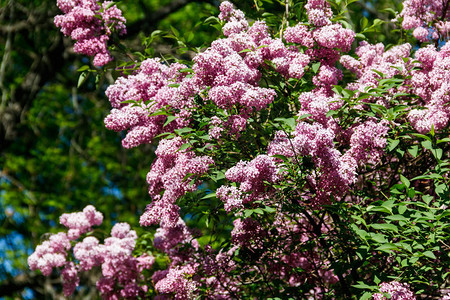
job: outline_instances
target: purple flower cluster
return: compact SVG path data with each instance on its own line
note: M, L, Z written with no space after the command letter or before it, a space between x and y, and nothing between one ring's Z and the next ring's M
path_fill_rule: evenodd
M73 256L77 263L68 259L69 251L72 247L71 241L76 240L82 234L91 230L93 225L101 225L104 216L93 207L89 205L81 212L61 215L60 222L69 228L70 238L63 232L50 236L49 240L36 247L35 252L28 258L28 264L32 270L39 269L46 276L50 275L54 267L64 267L61 272L63 283L64 296L70 296L79 284L79 273L90 270L94 267L101 266L102 276L97 282L97 287L104 299L133 298L147 291L147 286L141 283L142 277L141 273L143 269L150 269L154 262L154 257L146 254L136 258L132 254L135 247L137 236L135 231L130 229L129 223L118 223L112 228L111 236L105 239L104 244L100 244L99 240L92 236L85 237L82 241L76 243L73 247Z
M388 293L390 295L390 299L395 300L415 300L416 298L413 293L409 288L409 285L405 283L401 283L396 281L394 281L387 283L385 282L380 284L379 288L380 292L384 293ZM376 300L383 300L388 298L384 297L381 293L377 293L373 295L373 299Z
M350 84L347 88L354 90L364 91L368 87L374 87L378 86L378 80L381 76L372 70L375 70L384 74L385 74L384 78L391 78L397 75L406 75L411 66L402 59L409 56L411 49L411 44L405 44L393 47L387 51L384 51L384 45L380 43L375 45L371 45L363 40L355 52L359 58L358 60L348 55L343 55L340 59L340 61L344 67L357 74L358 78L356 82Z
M423 105L425 109L415 109L411 110L408 116L411 123L416 130L421 133L428 133L433 126L435 131L439 131L447 127L450 119L450 86L449 82L450 78L450 44L446 43L438 52L433 45L426 48L419 49L415 54L416 59L422 63L422 69L414 71L411 78L412 92L420 97L424 101L418 105Z
M107 43L113 30L122 35L126 33L125 23L126 21L121 12L115 5L111 5L113 1L105 1L100 5L94 0L57 0L57 5L65 15L57 15L54 20L56 26L61 28L61 32L75 40L74 52L94 57L93 65L102 66L113 60L108 50Z
M248 247L263 248L263 239L268 235L261 226L258 221L254 220L251 218L246 218L244 219L236 219L233 223L234 227L231 233L231 241L232 243L241 247Z
M397 89L391 89L388 93L392 96L399 92L415 94L421 97L413 103L422 108L411 109L408 115L408 119L413 127L420 133L428 133L433 126L435 131L439 131L446 127L450 119L450 108L448 104L450 100L450 86L447 82L450 78L450 45L446 44L438 52L433 45L417 50L415 56L418 62L405 61L404 58L409 56L411 49L411 45L407 44L396 46L385 52L383 44L371 45L363 41L356 50L359 60L346 55L341 57L341 63L348 69L357 74L358 78L356 82L349 84L347 88L361 92L367 91L368 87L377 87L380 76L374 70L383 73L385 78L391 78L397 75L401 75L412 79L407 79L404 84ZM386 99L371 97L365 101L374 102L389 108L389 104ZM421 67L415 69L412 67Z
M71 249L71 244L69 239L65 233L59 232L61 233L55 234L50 236L49 240L45 241L40 245L37 246L33 254L29 255L28 262L31 270L35 270L39 269L43 275L48 276L50 275L54 267L63 267L66 263L67 251Z
M406 30L413 29L413 36L418 40L422 42L428 42L436 40L440 38L448 39L448 35L450 31L450 22L447 21L450 16L446 1L430 0L405 0L403 3L403 10L396 18L403 18L401 26Z
M80 235L85 233L91 230L92 226L96 226L100 225L103 221L103 216L101 212L96 211L95 206L89 205L84 208L82 212L70 213L68 214L66 213L60 216L60 223L69 229L67 235L70 240L74 240L78 239Z
M150 143L154 137L162 132L184 127L189 124L188 118L189 114L188 108L192 106L192 97L194 92L191 88L193 81L185 77L186 73L179 72L184 66L180 64L173 64L169 67L161 63L159 59L147 59L141 63L139 70L133 75L126 77L119 77L113 85L109 86L105 93L114 108L104 121L107 128L116 131L129 130L126 136L122 141L122 145L126 148L136 147L141 144ZM165 115L150 115L167 106L181 111L174 115L179 117L165 127L163 125L167 118ZM179 83L183 85L178 88L169 86L169 85ZM133 100L137 102L136 104L122 103L128 100Z
M225 210L229 212L234 209L238 208L242 208L244 203L255 201L257 199L264 199L267 195L268 189L265 182L274 183L280 178L279 171L274 158L266 155L258 155L256 158L249 162L240 161L237 165L229 169L225 174L227 179L232 182L240 183L239 188L232 186L222 186L217 190L216 194L225 204Z
M196 156L192 150L187 149L183 150L179 150L181 146L187 144L180 136L172 139L167 139L160 142L155 152L157 158L153 163L150 171L147 175L147 181L149 185L149 193L154 201L148 206L146 212L141 216L140 225L147 226L161 222L168 226L173 226L177 224L178 220L178 207L175 203L178 198L182 196L187 192L196 190L197 186L196 182L191 183L191 180L186 178L201 175L207 172L210 165L215 163L209 156ZM164 191L163 196L159 194Z
M348 52L351 48L355 35L352 30L343 28L340 23L332 24L331 19L332 13L329 3L323 0L309 0L305 7L307 9L309 20L313 26L309 26L302 24L298 24L285 30L284 35L287 42L297 44L305 48L305 55L307 59L305 66L311 61L320 62L320 67L317 75L313 78L313 82L321 93L328 96L332 96L331 87L337 84L342 77L342 72L336 68L335 63L339 58L341 52ZM300 78L295 76L290 77Z

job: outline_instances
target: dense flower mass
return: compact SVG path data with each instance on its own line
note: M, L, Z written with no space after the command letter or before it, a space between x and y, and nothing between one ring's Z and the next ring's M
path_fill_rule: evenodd
M397 17L397 18L401 17L403 19L401 24L404 29L408 30L413 29L413 36L418 40L422 42L427 42L437 40L441 38L448 38L450 26L448 19L450 17L450 13L448 9L448 1L424 0L407 0L403 2L403 10Z
M167 226L175 225L178 221L178 208L175 203L179 198L189 191L195 191L199 182L191 182L190 178L202 175L208 171L209 166L215 162L208 156L196 156L192 150L180 150L182 146L187 144L179 137L161 141L155 152L157 158L154 162L150 171L147 175L147 181L149 185L149 193L154 201L147 207L147 211L141 216L140 224L144 226L148 226L152 224L163 223ZM162 196L159 195L163 192Z
M443 272L448 272L448 244L442 242L448 234L448 188L450 97L450 45L428 45L419 49L412 43L403 43L386 49L382 43L354 42L356 35L347 22L335 22L331 3L324 0L307 0L302 9L307 14L294 17L287 1L282 25L273 30L264 20L250 21L228 1L221 2L217 23L221 25L223 36L185 64L152 58L135 61L105 91L113 109L104 121L107 128L116 131L127 131L122 140L123 147L130 148L152 143L155 158L146 177L151 200L138 222L150 230L140 239L128 223L115 223L108 238L90 232L103 221L103 215L90 205L81 212L62 214L60 221L69 231L51 235L28 258L29 267L49 276L55 268L60 269L65 296L72 295L80 284L80 274L96 268L101 276L95 283L103 298L210 299L269 298L346 299L366 288L365 297L415 300L414 292L421 290L438 297L448 293L441 281ZM58 6L66 15L56 17L55 22L65 34L76 40L75 51L94 56L94 64L103 65L111 60L107 43L113 32L125 33L125 21L116 6L109 2L100 3L86 0L58 0ZM447 37L448 3L429 0L406 0L400 17L404 29L414 29L413 36L423 43ZM387 279L410 280L411 285L396 281L380 283L378 290L364 283ZM428 277L431 283L420 284Z
M60 223L69 229L68 234L69 239L73 240L77 239L80 235L85 233L91 230L93 226L99 226L103 221L103 216L101 212L96 211L95 207L91 205L87 205L83 210L83 212L72 213L68 214L63 214L60 218Z
M147 286L140 283L142 269L150 269L154 262L154 257L146 254L136 258L132 254L136 244L137 234L127 223L118 223L111 229L111 237L106 238L102 245L96 237L88 236L73 245L73 257L77 260L70 259L71 241L77 240L80 235L92 230L92 225L101 225L104 217L90 204L83 211L69 214L63 214L60 219L61 223L69 228L70 240L67 234L63 232L50 236L49 240L42 243L28 259L28 263L31 269L40 269L44 275L49 276L55 267L63 267L61 272L63 283L64 296L71 296L80 282L79 276L81 272L89 271L94 267L101 267L102 276L97 282L97 287L104 299L133 298L147 291ZM76 235L70 234L72 230L77 230Z
M97 66L103 66L113 59L108 49L107 44L111 34L111 29L122 35L126 33L125 20L121 12L112 1L106 1L100 4L94 0L75 0L71 1L63 0L57 0L57 5L64 14L56 16L54 20L56 26L61 28L61 32L75 40L74 50L76 53L94 56L93 64Z
M409 289L409 285L405 283L401 283L396 281L391 281L393 282L385 283L387 282L381 283L379 288L381 293L388 293L390 297L390 299L403 300L415 300L416 298L413 293ZM380 293L378 293L373 295L373 299L376 300L389 299L385 297Z

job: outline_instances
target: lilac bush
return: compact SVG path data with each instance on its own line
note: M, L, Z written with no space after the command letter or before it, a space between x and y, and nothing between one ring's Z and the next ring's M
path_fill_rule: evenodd
M341 18L340 1L308 0L304 6L306 14L302 19L285 14L281 28L270 28L263 19L251 22L229 2L221 2L219 18L213 18L222 29L223 36L188 62L179 60L169 62L147 57L132 62L105 92L112 108L104 123L108 129L127 132L122 141L124 148L154 143L156 157L147 175L150 202L140 217L140 225L155 229L151 242L147 234L140 238L126 223L117 223L103 241L92 235L93 227L102 224L103 216L90 205L81 212L61 215L60 222L70 230L50 236L29 258L30 268L47 276L60 267L65 296L72 295L80 283L79 274L96 268L102 271L96 286L104 299L131 298L179 299L291 298L326 299L410 299L445 296L449 271L449 189L448 184L450 144L448 124L450 116L450 81L449 46L433 42L446 42L447 4L406 0L398 19L409 33L410 43L401 43L388 49L382 44L355 40L358 36ZM86 1L57 1L64 14L55 18L55 24L76 41L75 51L94 57L93 64L101 67L112 60L107 42L112 32L125 33L125 20L117 7L109 2L99 3ZM425 43L413 51L418 42Z

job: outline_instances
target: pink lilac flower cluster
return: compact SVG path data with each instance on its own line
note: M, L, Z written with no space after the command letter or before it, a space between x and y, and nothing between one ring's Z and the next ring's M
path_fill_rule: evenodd
M435 131L439 131L447 127L450 119L450 86L449 82L450 78L450 44L446 43L438 52L433 45L420 49L415 53L415 57L421 64L422 68L418 70L413 70L411 79L412 93L421 97L422 102L418 104L425 109L415 109L411 110L408 116L409 120L413 126L418 132L423 133L430 132L432 126Z
M322 26L331 25L331 19L333 15L330 5L327 1L323 0L309 0L305 6L307 12L308 18L310 23L316 26Z
M391 78L397 75L407 75L407 72L411 67L408 62L404 62L403 58L409 57L411 50L411 44L405 44L393 47L385 52L383 43L372 45L364 41L359 43L359 47L354 50L359 59L356 59L347 55L343 55L340 59L340 61L344 67L356 74L358 79L353 83L349 84L346 88L353 90L365 91L369 87L374 87L378 86L378 80L381 79L380 75L372 70L375 70L384 74L384 78Z
M321 64L317 74L313 79L313 82L322 93L328 96L332 96L331 87L337 84L338 80L342 79L342 71L336 68L335 64L338 60L341 52L348 52L351 48L355 35L352 30L343 28L340 23L332 24L331 19L332 13L329 3L323 0L309 0L305 7L307 10L310 23L314 26L310 27L303 24L298 24L285 30L284 35L287 42L302 45L305 49L305 53L309 59L308 61L315 61Z
M401 26L402 25L403 29L408 30L413 29L413 36L418 40L422 42L428 42L436 40L440 38L447 40L450 29L450 24L449 20L450 14L448 7L447 1L429 0L405 0L403 3L403 11L396 17L395 22L399 17L403 18Z
M234 9L231 3L225 1L220 6L221 12L219 19L226 21L223 30L226 38L214 41L208 49L194 58L195 63L193 67L194 73L204 87L210 87L208 98L220 108L228 110L236 107L239 115L229 115L228 120L224 120L224 129L229 133L237 133L245 129L246 120L251 112L263 109L274 100L276 94L273 89L259 87L258 82L261 77L260 67L267 67L264 61L270 61L277 71L286 77L301 78L304 74L305 68L310 62L309 56L302 53L295 47L288 47L279 39L271 39L267 25L263 22L257 21L251 26L246 23L242 11Z
M386 140L388 129L388 122L384 121L378 123L374 120L361 121L355 124L353 128L346 130L346 138L339 137L343 131L334 119L326 114L331 110L335 110L342 106L342 102L336 94L331 97L326 96L320 88L313 91L300 94L299 99L301 106L298 116L311 115L306 119L313 120L313 125L304 121L299 121L291 140L284 131L276 132L275 136L268 148L268 155L282 155L287 157L304 156L310 156L319 172L309 177L310 183L316 191L316 203L328 202L331 194L339 198L356 180L356 172L357 166L369 163L374 165L378 163L386 145ZM344 145L349 141L350 149L343 153L335 149L335 142L340 139Z
M395 300L415 300L416 298L413 293L409 288L409 285L405 283L401 283L396 281L394 281L387 283L385 282L380 284L379 288L380 292L384 293L388 293L390 295L390 299ZM373 295L373 299L376 300L381 300L388 299L382 295L384 294L378 293L377 293Z
M143 269L151 268L155 260L153 256L148 255L144 255L137 258L132 255L136 242L137 236L135 231L130 229L129 223L118 223L112 228L111 237L105 238L104 245L100 245L97 249L90 249L94 252L98 250L98 254L101 258L102 277L97 282L97 289L101 292L103 297L109 299L128 298L126 299L134 298L138 296L143 296L148 289L147 285L140 283L143 279L142 273ZM82 252L79 248L77 253L80 258Z
M67 235L70 240L74 240L78 239L80 235L85 233L91 230L93 226L99 226L103 221L103 215L94 208L96 207L89 205L84 208L82 212L70 213L66 213L60 216L60 223L69 229Z
M278 132L275 139L271 142L268 148L268 155L282 155L286 157L293 157L306 156L310 157L318 170L308 177L309 183L315 192L315 197L311 199L313 205L331 202L330 196L333 195L338 198L343 194L356 179L356 161L345 159L343 155L336 149L334 144L335 134L331 128L325 127L319 123L310 124L301 120L297 125L292 140L283 132Z
M352 130L350 141L350 149L345 154L345 156L349 156L361 165L369 163L374 165L378 163L382 155L387 144L386 138L389 129L387 120L383 120L378 123L374 120L368 120L355 126Z
M280 179L279 168L276 164L275 159L267 155L258 155L256 158L249 162L241 161L235 166L229 169L225 174L227 179L232 182L240 183L239 188L232 186L222 186L216 190L216 194L225 204L225 210L229 212L235 209L243 208L243 204L267 197L269 191L265 182L274 183Z
M157 230L153 240L154 247L167 254L170 260L170 264L167 270L156 271L152 277L155 289L159 294L157 299L192 299L198 285L197 278L192 278L197 273L199 264L195 262L195 257L198 253L199 247L198 241L194 237L192 233L180 217L174 226L167 226L163 223Z
M450 69L448 61L450 60L450 45L446 44L438 51L433 45L417 50L414 56L419 63L404 60L403 58L408 57L411 51L411 46L407 44L394 47L385 52L383 44L371 45L363 41L356 50L359 60L348 56L342 56L341 63L348 69L357 74L358 78L356 82L349 84L347 88L360 92L364 92L370 87L377 87L380 76L374 70L383 73L387 79L398 75L411 76L411 80L407 80L397 89L389 90L391 96L398 92L411 93L421 97L413 103L424 108L411 109L408 115L408 119L413 127L420 133L428 133L433 126L435 131L439 131L446 127L450 119L449 97L450 87L447 83L450 78ZM364 101L375 102L384 106L388 107L389 103L385 100L372 97ZM419 69L411 69L415 66Z
M60 232L60 233L51 235L49 239L36 247L34 253L29 256L28 261L31 270L35 270L39 269L43 275L48 276L50 275L54 267L63 267L66 263L66 258L68 254L67 252L71 249L71 244L69 239L65 233Z
M206 278L205 283L209 290L214 291L209 295L208 299L218 299L222 300L229 299L238 298L239 292L240 279L241 274L247 270L241 269L241 273L233 274L237 266L236 262L232 259L239 246L234 246L227 250L221 249L217 252L213 250L211 246L207 245L205 248L206 256L203 257L202 266Z
M220 9L220 13L218 17L221 21L226 21L222 29L224 35L228 37L233 34L242 32L243 30L247 30L249 26L244 14L242 11L234 9L233 4L227 1L226 1L221 4Z
M241 247L253 247L261 249L263 246L264 239L267 235L266 231L262 227L259 222L251 218L247 218L243 219L239 218L233 221L234 228L231 233L231 241L232 243Z
M100 244L99 240L93 236L89 236L78 242L73 247L73 257L77 263L68 259L72 245L70 241L76 240L81 234L91 230L93 225L101 225L103 217L101 213L97 212L93 206L89 205L81 212L69 214L63 214L60 219L62 224L70 228L69 231L78 229L76 238L73 234L70 239L67 234L63 232L50 236L49 240L36 247L35 251L28 259L29 266L33 270L40 269L44 276L49 276L55 267L64 267L61 272L63 283L63 291L65 296L71 296L80 282L79 276L80 272L88 271L95 267L101 266L102 276L97 282L97 288L105 299L133 298L146 292L148 288L145 284L141 284L143 269L150 269L155 260L153 256L145 254L137 258L132 255L136 242L137 236L135 231L130 229L129 223L118 223L111 229L111 236L105 239L104 244Z
M196 156L193 151L188 149L180 150L181 146L187 143L180 136L172 139L166 139L160 142L155 152L157 157L153 163L150 171L147 175L147 181L149 185L149 193L154 201L148 207L145 213L141 216L140 223L143 227L162 222L167 226L173 226L177 224L178 220L178 207L175 203L178 198L182 196L187 192L196 190L198 182L191 183L191 177L201 175L207 172L210 165L215 162L209 156Z
M157 299L194 299L194 292L196 291L197 285L195 281L187 279L187 277L191 277L196 274L198 266L194 264L186 264L188 265L174 267L167 270L155 272L152 278L155 285L155 289L162 295L159 295ZM172 298L171 295L175 295Z
M171 260L171 265L176 265L182 263L185 259L188 254L186 250L186 246L190 246L191 250L198 250L199 246L198 241L194 238L193 234L190 229L186 226L185 222L180 218L179 219L175 226L165 226L164 224L155 232L153 243L155 247L168 255ZM183 245L184 247L182 250L178 245Z
M212 126L209 131L208 133L210 139L214 139L219 140L224 130L223 126L222 128L223 121L219 118L217 116L213 116L210 121L210 123Z
M105 93L114 108L104 121L107 128L116 131L129 130L126 136L122 141L122 145L126 148L136 147L141 144L150 143L154 137L162 132L172 131L177 128L182 128L189 124L188 118L190 113L187 109L192 106L192 94L195 90L191 89L192 81L184 76L188 73L181 73L178 71L186 66L177 63L173 64L169 67L161 63L159 59L147 59L141 63L139 70L134 74L127 77L119 77L113 85L109 86ZM181 110L174 115L179 117L165 127L163 126L167 118L165 115L151 115L164 107L168 107ZM169 84L178 84L183 85L178 88L172 87ZM133 100L137 103L122 103L128 100Z
M65 15L57 15L54 20L56 26L61 28L61 32L75 40L74 52L91 56L95 56L93 64L97 66L103 66L113 59L108 50L107 43L113 30L122 35L126 33L125 25L126 21L121 12L115 5L111 5L113 1L106 1L100 4L93 0L74 0L70 1L64 0L57 0L57 5Z

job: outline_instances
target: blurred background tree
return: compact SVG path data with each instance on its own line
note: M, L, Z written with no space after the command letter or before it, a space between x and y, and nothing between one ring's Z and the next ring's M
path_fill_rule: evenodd
M104 229L108 232L112 223L120 221L128 222L139 232L138 217L150 201L145 182L145 177L153 158L153 146L149 145L129 150L121 148L121 134L106 130L102 121L111 108L103 92L119 75L109 70L97 81L91 77L80 88L76 88L79 74L76 70L90 61L73 53L71 40L64 37L53 24L54 16L61 13L56 6L56 0L0 0L0 131L0 298L59 298L62 292L57 288L58 278L46 278L28 270L27 257L42 240L49 227L58 232L58 217L65 212L79 211L88 204L94 204L105 216ZM143 41L156 29L173 33L173 28L193 46L201 48L219 37L217 30L202 22L207 17L218 14L219 0L127 0L119 3L127 22L127 47L144 52ZM394 15L393 11L402 9L399 1L357 1L344 16L356 32L369 28L377 18L388 22ZM277 27L284 12L284 1L272 0L231 1L255 20L265 12ZM158 36L149 50L157 56L175 55L173 40ZM394 28L386 23L382 32L366 30L365 34L373 40L391 44L402 43L391 32ZM306 1L294 1L291 13L301 14ZM86 290L85 295L93 291Z

